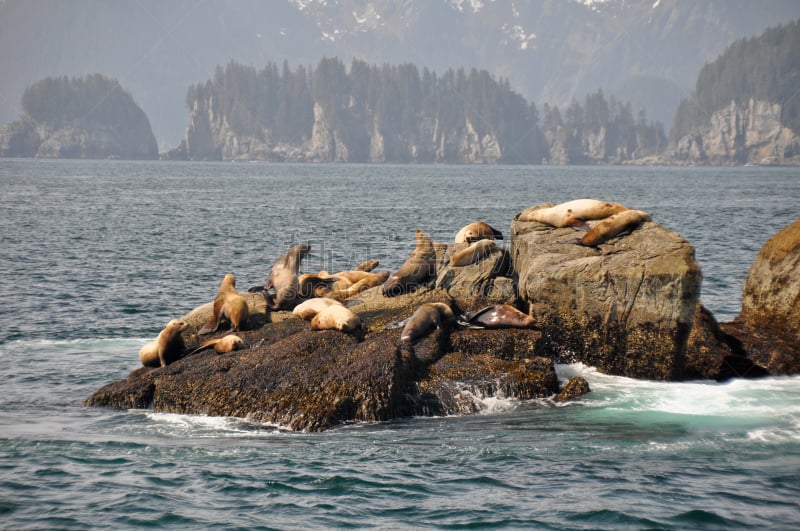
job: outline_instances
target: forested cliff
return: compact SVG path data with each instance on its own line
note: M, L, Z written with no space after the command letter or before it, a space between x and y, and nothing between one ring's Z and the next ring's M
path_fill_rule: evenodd
M661 123L649 123L642 111L635 119L630 106L606 100L601 91L587 97L583 105L574 100L562 117L558 108L545 106L542 112L511 89L507 79L496 79L484 70L449 70L441 74L409 64L376 66L354 59L349 69L337 58L323 58L315 68L299 66L292 70L285 61L281 68L271 62L262 70L232 62L217 69L212 80L190 87L186 96L190 114L186 137L180 146L168 154L168 158L187 158L193 160L269 160L363 162L507 163L511 164L620 162L660 152L667 143Z
M677 162L720 164L800 164L800 32L800 20L786 25L769 29L759 36L734 42L717 60L708 64L701 70L691 97L679 106L671 133L672 149L664 158Z

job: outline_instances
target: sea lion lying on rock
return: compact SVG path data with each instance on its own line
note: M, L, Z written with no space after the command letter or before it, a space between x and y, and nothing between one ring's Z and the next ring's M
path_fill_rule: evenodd
M318 297L309 299L297 305L292 311L292 313L306 320L310 320L318 313L330 306L335 305L342 306L342 303L335 299L324 297Z
M340 304L338 305L334 304L326 307L314 315L311 320L311 330L325 330L332 329L347 332L354 331L362 327L361 321L352 311Z
M401 343L413 344L419 341L431 333L436 329L450 331L455 323L455 316L449 305L445 303L435 302L425 303L418 307L411 317L394 326L403 325L400 339Z
M486 223L482 221L476 221L466 226L459 230L454 239L454 243L472 243L484 239L496 239L503 240L503 234Z
M498 304L500 305L488 306L475 312L471 312L460 315L457 321L460 326L473 329L494 329L517 328L533 328L537 321L529 315L524 313L513 306L506 304Z
M629 209L621 204L593 199L578 199L549 207L528 211L524 211L519 215L518 220L523 221L535 221L543 223L559 228L570 226L575 227L584 227L587 220L603 219Z
M626 231L636 229L643 221L651 221L650 215L646 212L638 210L626 210L610 216L593 225L581 239L580 244L586 246L596 246Z
M230 334L220 338L212 339L202 344L190 353L191 355L212 347L218 354L229 353L244 348L244 341L237 335Z
M482 239L475 242L460 250L453 253L450 259L451 265L457 267L469 265L478 262L496 250L496 245L494 241L490 239Z

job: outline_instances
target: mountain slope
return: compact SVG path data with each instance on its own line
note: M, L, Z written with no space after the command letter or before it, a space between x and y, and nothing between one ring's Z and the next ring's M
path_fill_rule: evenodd
M688 93L701 67L736 39L757 34L765 28L800 17L800 4L794 0L773 0L767 4L745 0L610 0L606 1L518 0L512 3L472 0L335 0L294 0L262 2L255 0L137 0L5 0L0 7L0 125L20 116L20 98L25 87L47 76L81 76L95 71L120 80L147 113L162 149L176 144L186 129L185 97L188 86L212 76L215 66L233 60L260 68L269 62L315 65L323 55L340 57L347 65L355 55L371 64L410 62L442 72L452 67L479 68L510 81L512 88L533 102L564 105L602 87L608 95L644 80L664 80L668 91L652 97L653 91L636 89L641 99L632 101L635 110L646 106L649 117L669 125L678 101ZM665 111L653 111L661 103Z

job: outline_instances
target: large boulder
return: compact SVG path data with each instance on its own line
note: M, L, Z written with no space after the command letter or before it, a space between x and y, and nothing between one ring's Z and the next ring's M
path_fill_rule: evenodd
M768 240L752 265L745 282L742 297L742 309L739 316L731 323L724 323L720 326L725 332L737 338L753 360L767 368L771 374L795 374L800 372L800 218Z
M609 374L661 380L682 379L686 360L687 339L691 330L698 300L702 275L691 245L677 234L653 222L646 222L632 232L612 239L594 248L576 244L581 233L571 228L557 228L534 221L520 221L527 216L517 215L511 226L511 253L521 299L530 305L530 312L538 321L543 337L537 344L537 353L565 362L581 361Z

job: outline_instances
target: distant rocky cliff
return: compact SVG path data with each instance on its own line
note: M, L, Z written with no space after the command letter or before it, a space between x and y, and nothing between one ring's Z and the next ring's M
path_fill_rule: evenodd
M59 127L35 122L29 119L24 119L15 122L0 130L0 156L7 157L107 159L152 160L159 158L156 140L148 125L146 129L133 127L125 129L85 122L78 122Z
M706 123L680 138L673 150L662 157L665 162L702 164L756 164L767 165L800 164L800 136L781 123L782 106L780 104L750 99L745 106L734 101L728 106L712 114Z
M362 131L334 126L324 107L318 103L314 103L311 136L296 144L274 141L270 130L264 130L258 135L244 135L236 133L226 117L217 112L211 98L204 101L195 101L192 106L185 137L178 147L161 155L165 159L214 160L252 160L301 162L438 163L495 163L501 160L503 150L497 135L490 133L480 134L468 119L459 128L444 128L435 120L423 119L414 133L386 132L376 122L370 130Z

